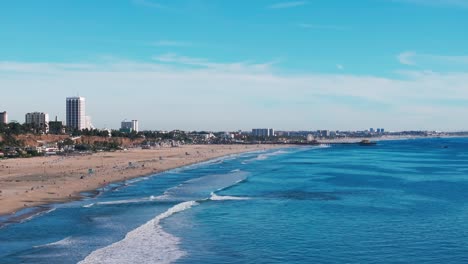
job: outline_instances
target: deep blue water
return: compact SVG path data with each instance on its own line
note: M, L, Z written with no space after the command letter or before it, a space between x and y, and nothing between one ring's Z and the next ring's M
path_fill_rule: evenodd
M111 186L99 196L71 203L53 206L52 211L19 223L9 224L0 229L0 263L76 263L86 258L83 263L221 263L468 263L468 139L422 139L418 140L380 142L377 146L367 147L348 145L315 148L301 147L232 156L198 165L175 170L158 175Z

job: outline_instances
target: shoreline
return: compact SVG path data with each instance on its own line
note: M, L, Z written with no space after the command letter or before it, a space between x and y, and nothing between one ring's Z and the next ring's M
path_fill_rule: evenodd
M129 151L96 153L91 155L64 157L60 156L50 157L42 157L26 159L13 159L0 161L0 221L8 223L12 221L16 222L26 217L21 217L24 211L45 208L49 205L65 203L82 199L86 197L85 193L100 192L99 189L108 187L109 185L137 178L160 174L170 170L189 166L232 155L265 150L291 147L291 145L261 145L188 145L176 148L165 148L150 150L133 149Z
M56 156L21 159L0 160L0 223L20 217L25 209L34 209L41 210L49 205L65 203L83 199L94 195L86 196L85 193L99 195L101 189L113 184L137 178L163 173L167 171L201 163L226 156L280 148L314 146L314 144L252 144L250 145L187 145L175 148L165 148L148 150L136 149L128 151L95 153L90 155L76 156ZM408 137L390 137L368 138L376 142L385 141L444 138L466 138L466 136ZM319 141L316 145L324 144L337 145L347 145L358 144L364 138L354 139ZM54 169L50 173L47 163L62 162L75 163L75 161L83 163L74 169L68 170L63 166ZM95 168L94 175L87 175L87 168ZM29 168L23 168L23 164L32 163L36 165ZM111 156L116 154L119 158L116 163ZM63 188L67 183L72 185L69 190ZM132 162L132 168L125 163ZM16 168L10 168L12 162ZM154 165L163 165L158 168ZM148 159L150 155L153 159Z

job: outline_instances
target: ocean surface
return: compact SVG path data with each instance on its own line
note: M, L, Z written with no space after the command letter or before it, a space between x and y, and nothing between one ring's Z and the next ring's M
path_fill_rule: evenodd
M420 139L414 140L380 142L375 146L342 145L286 148L231 156L109 186L96 196L91 194L85 200L24 211L24 217L15 218L7 217L0 218L0 263L191 263L468 263L468 139Z

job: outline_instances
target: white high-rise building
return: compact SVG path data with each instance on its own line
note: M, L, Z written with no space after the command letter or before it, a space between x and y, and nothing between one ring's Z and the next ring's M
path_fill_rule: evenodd
M25 123L28 124L32 125L36 128L41 129L44 131L42 132L48 133L49 129L49 116L47 113L39 112L34 112L32 113L27 113L25 116Z
M67 127L79 130L82 130L87 128L85 110L85 98L83 97L68 97L66 100L66 123Z
M139 132L139 125L138 120L134 120L128 121L125 120L121 122L121 130L125 130L131 132L136 131L134 132Z

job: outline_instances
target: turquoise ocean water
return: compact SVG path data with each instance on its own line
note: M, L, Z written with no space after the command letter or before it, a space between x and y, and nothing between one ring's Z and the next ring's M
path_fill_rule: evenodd
M421 139L417 140L378 142L377 146L344 145L288 148L231 156L163 173L154 177L145 177L109 186L105 191L80 201L43 208L42 212L25 219L0 218L0 263L258 263L468 263L468 139Z

